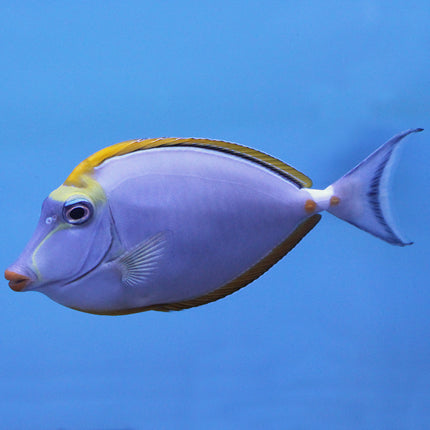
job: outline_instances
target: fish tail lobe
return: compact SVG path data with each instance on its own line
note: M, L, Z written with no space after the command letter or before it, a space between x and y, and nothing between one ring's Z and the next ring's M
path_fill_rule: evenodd
M331 196L327 211L338 217L383 240L394 245L403 246L413 244L403 238L396 228L392 218L389 203L388 187L394 159L401 142L409 134L422 131L422 128L407 130L393 137L375 151L358 165L329 187Z

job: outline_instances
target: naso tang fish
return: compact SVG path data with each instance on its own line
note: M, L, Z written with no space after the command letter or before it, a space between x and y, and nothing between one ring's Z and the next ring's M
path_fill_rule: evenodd
M347 174L324 190L312 189L310 179L292 167L270 156L246 147L222 141L187 138L166 138L128 141L108 147L90 156L76 167L63 184L46 197L35 233L17 261L5 271L5 277L14 291L39 291L61 304L84 312L113 315L133 313L148 310L170 311L188 308L212 302L240 289L260 276L294 247L320 220L320 212L326 211L394 245L408 245L395 228L389 215L387 183L393 158L402 139L408 135L423 129L411 129L393 137Z

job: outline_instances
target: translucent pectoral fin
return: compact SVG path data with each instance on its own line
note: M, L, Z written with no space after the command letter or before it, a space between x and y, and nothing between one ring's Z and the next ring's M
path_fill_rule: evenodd
M154 273L158 266L161 258L166 247L167 239L167 232L160 232L153 236L147 240L140 243L135 246L130 250L122 255L117 261L122 277L122 281L125 286L134 287L142 284Z

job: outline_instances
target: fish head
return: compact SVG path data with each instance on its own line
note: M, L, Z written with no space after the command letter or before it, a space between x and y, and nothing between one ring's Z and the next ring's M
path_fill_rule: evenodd
M15 291L26 291L35 290L49 295L50 289L63 287L78 279L83 278L101 263L108 253L112 243L111 220L105 194L99 183L90 177L79 186L64 184L52 192L43 203L40 218L34 233L21 255L5 272L5 277L9 282L9 286Z

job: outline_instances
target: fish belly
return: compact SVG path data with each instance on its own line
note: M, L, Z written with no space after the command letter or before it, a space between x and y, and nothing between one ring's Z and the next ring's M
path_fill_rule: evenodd
M161 303L170 303L198 297L220 288L254 265L291 234L297 225L307 217L304 208L304 193L300 193L297 186L268 168L234 155L206 149L185 147L177 148L170 147L145 150L108 160L95 169L95 176L106 192L119 239L125 252L155 235L164 232L167 238L165 246L155 268L144 284L129 289L130 301L134 306L143 306Z

